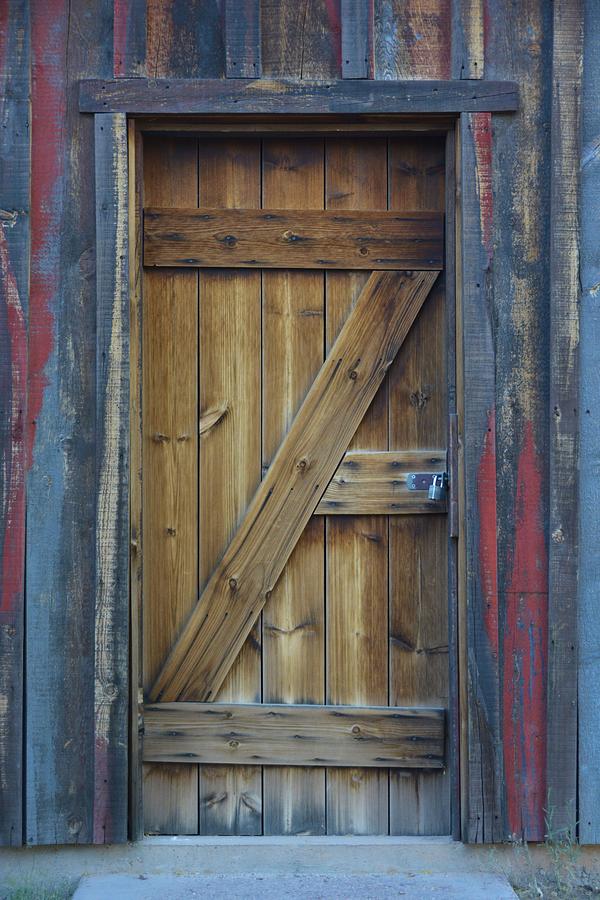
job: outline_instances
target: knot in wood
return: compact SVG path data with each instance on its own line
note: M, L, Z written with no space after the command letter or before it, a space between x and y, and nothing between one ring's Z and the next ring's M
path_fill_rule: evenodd
M170 526L166 528L166 533L170 536L175 536L176 534L176 529Z
M300 236L290 230L288 230L283 233L282 238L287 242L294 242L300 240Z
M356 725L353 725L351 730L353 734L360 734L361 732L361 730L359 726L355 724Z
M363 246L362 245L359 249L359 253L364 256L368 255L369 251L367 247Z
M238 583L236 579L232 577L232 578L229 579L229 586L232 591L236 591L238 586Z
M228 741L228 746L232 749L236 750L239 746L239 741L235 740L231 739L233 740Z
M162 432L157 432L152 436L152 440L157 443L164 443L170 441L170 437Z
M358 372L354 369L353 369L349 371L348 376L353 381L357 379L358 377Z
M232 247L236 245L237 243L237 238L233 235L226 235L222 240L223 243L228 246Z
M309 462L307 458L303 457L297 463L296 467L300 472L304 472L309 466Z

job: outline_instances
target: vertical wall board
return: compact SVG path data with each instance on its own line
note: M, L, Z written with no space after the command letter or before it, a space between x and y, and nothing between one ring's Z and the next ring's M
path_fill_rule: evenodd
M127 116L99 114L95 118L96 247L96 435L97 439L96 504L95 663L94 692L94 843L113 843L127 841L128 741L129 535L129 330Z
M113 53L113 68L115 77L124 76L145 76L146 42L146 0L114 0Z
M374 0L341 0L342 77L350 79L367 79L373 77Z
M77 102L78 79L92 76L111 77L113 0L37 0L32 5L32 153L31 218L32 240L29 324L28 430L32 456L27 482L26 593L26 714L27 746L26 839L30 844L87 842L93 840L94 764L95 487L96 481L95 438L95 245L93 119L79 113Z
M480 79L484 77L484 20L485 16L483 0L452 0L452 77L456 79Z
M226 77L233 78L248 78L261 77L261 39L260 0L244 0L240 4L239 0L225 0L225 31Z
M583 6L581 0L557 0L553 3L551 182L550 304L550 434L549 457L550 473L549 544L547 786L548 834L568 839L575 839L577 816L577 645L578 530L579 324L579 212L580 102L583 38Z
M262 59L263 75L267 77L286 77L313 80L324 80L340 77L341 65L341 43L340 0L306 0L302 4L296 0L261 0Z
M375 79L446 79L450 77L451 65L451 5L449 0L375 0L374 42L375 46Z
M466 642L466 704L462 712L466 731L461 768L463 777L462 837L470 842L493 842L504 838L502 785L503 771L499 681L500 675L498 612L497 509L495 418L495 363L496 341L494 328L492 270L493 255L492 228L494 211L492 189L492 123L490 114L462 114L458 129L460 194L457 237L459 257L457 277L461 327L458 332L461 392L458 402L462 425L461 442L464 449L464 518L460 544L464 558L466 615L462 637ZM484 16L482 0L454 0L452 20L452 75L457 78L483 78Z
M146 0L147 14L146 53L146 76L152 78L165 76L187 78L220 77L225 74L225 56L223 0Z
M463 713L467 720L467 739L466 758L467 790L463 837L472 842L494 842L504 837L502 797L503 770L500 720L498 598L496 526L497 510L495 426L495 339L491 293L491 124L489 114L462 114L460 122L461 205L459 223L463 374L462 433L465 472L464 515L466 566L466 617L468 704Z
M22 843L22 744L23 688L22 679L24 608L25 509L27 338L30 238L29 214L30 194L30 82L29 6L23 2L3 5L0 11L0 197L0 369L0 511L0 845L17 846Z
M600 201L600 20L596 0L585 0L581 180L581 240L580 273L581 283L580 342L580 469L579 492L580 507L579 606L579 836L582 844L600 844L600 747L598 737L600 733L600 618L598 614L598 585L600 581L600 411L600 246L598 240L598 212Z
M549 181L549 120L550 114L552 5L538 0L502 3L493 1L486 19L486 78L515 79L520 85L520 110L514 115L493 117L492 193L494 198L493 240L493 287L496 346L496 410L499 610L501 709L506 824L506 836L540 841L545 836L546 776L547 627L548 435Z

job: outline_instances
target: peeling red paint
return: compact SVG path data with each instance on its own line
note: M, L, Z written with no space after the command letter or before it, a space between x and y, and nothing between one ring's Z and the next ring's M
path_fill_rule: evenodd
M342 63L341 56L341 27L340 0L325 0L327 13L328 17L332 42L335 54L335 58L338 69L341 73L341 67ZM372 2L372 0L367 0L367 2Z
M48 382L44 371L53 350L54 319L51 307L57 291L59 264L58 254L64 185L66 92L66 76L64 64L66 49L66 24L68 18L64 0L47 0L32 4L32 146L31 173L31 272L29 318L30 333L29 344L28 428L26 446L26 467L31 466L36 424L42 406L44 391Z
M9 363L11 399L10 404L10 419L6 431L8 440L2 470L3 479L2 492L2 512L4 531L4 541L1 565L0 617L4 620L9 619L20 609L23 586L25 535L24 444L24 420L26 397L27 362L27 334L22 306L15 277L11 267L9 251L4 231L0 227L0 283L6 306L10 359Z
M114 0L113 39L114 69L114 74L116 78L127 74L125 70L125 62L127 50L127 38L128 16L130 12L128 0Z
M484 616L484 626L494 658L498 657L499 628L498 617L497 547L496 445L495 434L495 408L489 412L483 450L477 474L477 490L479 521L479 555L481 587L485 603Z
M493 203L492 180L492 138L491 113L476 113L471 116L471 123L475 154L477 162L476 173L476 180L479 203L481 236L483 245L487 254L488 266L491 262L492 252Z
M508 569L511 573L506 595L506 618L504 632L503 718L504 730L504 756L508 826L511 834L534 840L543 839L545 834L546 770L546 682L548 626L547 609L547 556L542 508L542 466L534 441L532 423L527 421L524 432L524 440L518 463L515 514L515 538L514 553Z

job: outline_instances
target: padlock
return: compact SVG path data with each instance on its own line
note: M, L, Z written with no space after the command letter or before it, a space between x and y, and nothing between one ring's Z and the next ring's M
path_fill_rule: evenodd
M437 474L433 476L431 485L429 486L428 495L429 500L436 501L443 501L445 494L445 479L443 474Z

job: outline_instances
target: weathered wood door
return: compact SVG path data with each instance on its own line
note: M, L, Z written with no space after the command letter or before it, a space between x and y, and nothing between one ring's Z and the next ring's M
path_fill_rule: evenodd
M448 698L447 504L428 501L427 489L408 491L409 473L445 472L447 432L446 326L443 265L444 146L442 138L403 136L155 137L145 138L143 193L144 221L142 329L142 537L145 827L148 832L179 834L442 834L450 831L448 758L444 739Z

